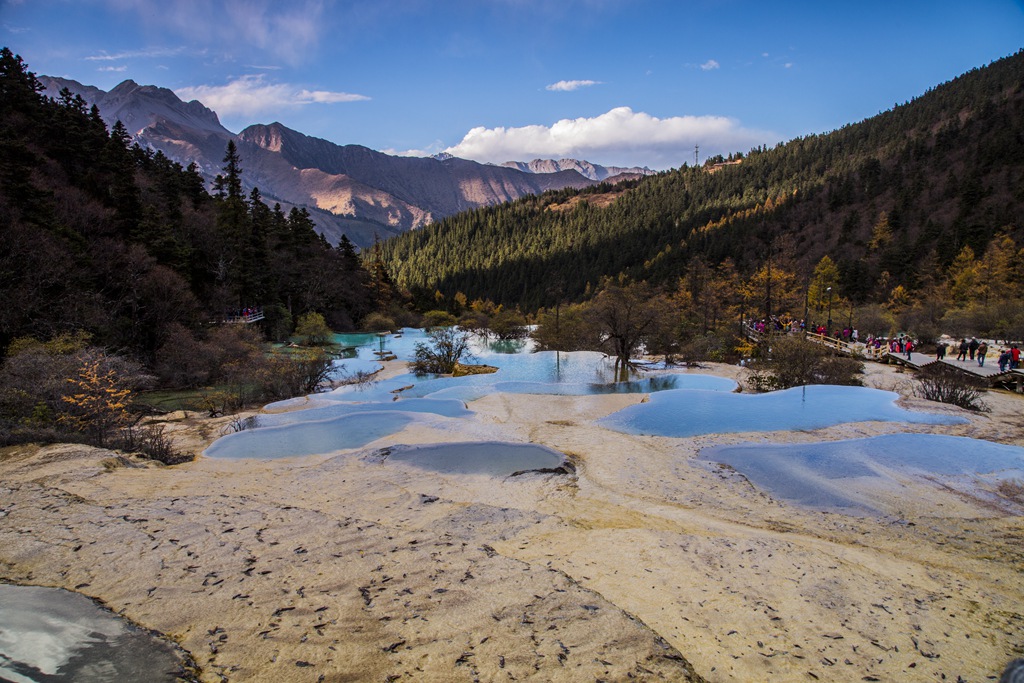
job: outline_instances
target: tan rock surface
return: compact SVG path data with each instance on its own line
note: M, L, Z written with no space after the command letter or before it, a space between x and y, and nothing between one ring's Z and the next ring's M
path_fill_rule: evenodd
M193 654L206 680L340 681L353 680L684 680L739 681L984 680L1024 648L1024 525L1018 505L971 498L934 482L908 479L878 498L893 505L889 516L856 517L818 512L775 501L732 470L693 459L703 445L754 440L808 442L904 431L966 435L1024 446L1021 396L989 394L993 412L955 427L862 423L809 432L718 435L681 439L629 436L598 428L592 421L644 398L640 395L570 397L497 394L472 402L470 418L423 417L398 434L357 451L292 460L222 461L206 458L170 469L82 446L19 447L0 453L0 577L15 582L66 587L95 597L147 627L169 634ZM482 476L444 475L366 456L385 444L497 439L541 443L570 454L578 466L577 476L530 475L498 480ZM187 448L202 449L227 423L176 415L167 426ZM870 364L868 383L908 394L907 376ZM715 366L714 373L736 377L738 368Z

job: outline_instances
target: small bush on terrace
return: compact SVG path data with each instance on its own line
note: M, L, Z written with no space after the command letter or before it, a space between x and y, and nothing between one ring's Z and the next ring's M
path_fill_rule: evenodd
M989 408L982 400L982 394L987 390L983 382L943 363L933 363L923 368L916 377L917 383L915 394L925 399L953 405L977 412L989 412Z
M752 365L748 383L754 391L771 391L812 384L862 385L859 375L863 372L863 363L855 359L835 354L825 347L796 336L770 336L759 349L759 356Z
M416 344L414 360L410 364L410 368L416 375L433 374L449 374L453 372L456 364L469 355L469 339L466 333L455 327L441 327L428 330L429 343L420 342Z

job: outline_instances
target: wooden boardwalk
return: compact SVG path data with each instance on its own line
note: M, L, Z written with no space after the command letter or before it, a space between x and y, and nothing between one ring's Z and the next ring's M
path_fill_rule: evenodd
M839 352L872 361L900 364L918 370L936 363L941 363L949 367L986 382L991 386L1005 385L1019 393L1024 393L1024 369L1020 368L1001 372L997 363L998 354L987 356L984 366L979 366L977 360L960 361L948 356L941 360L932 355L912 351L909 357L904 353L894 353L883 347L877 349L858 343L849 342L819 334L808 332L803 335L808 340ZM744 324L746 335L753 341L761 341L764 333L759 332L748 324Z
M991 386L1002 384L1010 385L1019 393L1024 392L1024 370L1019 368L1000 372L998 362L989 357L985 359L985 366L979 366L977 360L968 360L962 361L947 357L941 360L936 359L934 355L911 352L909 360L906 354L885 352L884 357L887 362L900 364L917 369L939 363L974 377L985 381Z

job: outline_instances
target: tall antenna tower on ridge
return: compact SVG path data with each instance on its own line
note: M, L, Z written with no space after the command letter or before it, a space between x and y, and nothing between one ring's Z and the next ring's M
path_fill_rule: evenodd
M695 167L699 167L699 145L695 145L694 153L695 155Z

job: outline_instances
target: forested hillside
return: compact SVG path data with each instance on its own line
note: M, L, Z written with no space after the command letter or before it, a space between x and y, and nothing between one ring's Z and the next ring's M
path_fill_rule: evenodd
M624 185L554 192L496 207L463 213L383 244L382 255L395 280L413 291L425 307L435 300L452 301L457 293L531 311L563 301L582 301L598 288L603 277L621 275L670 289L694 270L725 267L738 278L747 280L774 261L794 278L793 308L804 302L806 287L824 256L832 261L837 292L850 304L882 303L930 288L927 296L952 297L954 290L935 291L934 284L973 281L988 247L999 237L998 251L1014 258L1024 241L1024 51L969 73L866 121L730 158L742 163L681 168ZM1003 287L1021 275L1010 273L987 285ZM992 296L1019 296L1019 291L991 291ZM960 292L961 304L978 292ZM746 305L757 309L756 295Z
M83 99L65 90L57 100L42 97L40 84L21 60L5 48L0 56L0 288L5 303L0 309L0 351L17 337L32 336L44 340L65 332L85 332L101 347L120 350L152 366L170 339L201 337L209 323L245 307L261 307L266 313L265 329L273 338L290 334L299 315L318 311L335 329L349 329L377 307L379 290L349 242L333 248L315 232L310 216L303 210L284 211L264 205L257 189L244 196L239 178L243 161L233 149L226 150L224 172L212 197L193 166L185 169L163 155L130 144L123 125L108 131L95 108L87 109Z
M212 196L194 166L185 169L162 154L135 146L119 120L109 132L97 109L66 89L55 99L43 97L40 83L21 60L5 48L0 51L0 296L0 444L28 441L79 441L145 453L169 463L179 459L159 427L139 425L138 391L155 387L191 390L194 407L216 413L316 390L331 368L331 354L315 346L329 339L331 329L350 329L372 313L403 312L380 263L368 270L347 239L334 249L316 231L306 210L266 206L257 188L243 195L241 176L243 160L229 141ZM311 348L274 351L265 341L285 339L295 331Z

